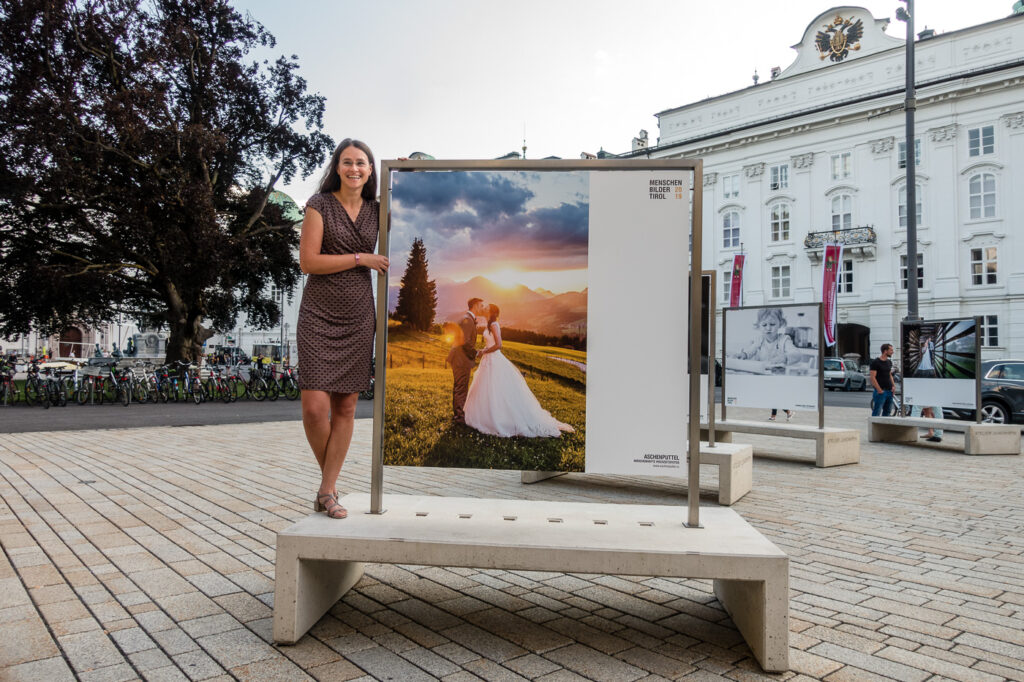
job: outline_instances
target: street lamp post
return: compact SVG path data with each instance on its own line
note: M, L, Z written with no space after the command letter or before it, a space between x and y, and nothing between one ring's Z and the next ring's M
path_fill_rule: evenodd
M284 360L285 352L286 334L285 330L286 324L284 321L285 316L284 311L285 294L284 287L281 287L279 293L279 310L281 326L280 327L280 332L279 353L282 363Z
M899 7L896 12L897 19L906 23L906 92L905 96L906 136L905 148L906 174L906 228L907 250L906 256L907 266L907 321L916 321L920 319L919 315L918 292L916 190L916 169L915 122L916 100L915 83L914 30L914 0L899 0L906 3L906 9Z

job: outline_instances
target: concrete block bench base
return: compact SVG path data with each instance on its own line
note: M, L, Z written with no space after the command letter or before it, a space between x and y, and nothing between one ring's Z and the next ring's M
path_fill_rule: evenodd
M312 514L277 535L273 636L276 643L295 644L361 576L363 563L377 563L713 579L716 594L765 671L788 671L789 599L788 557L732 510L718 507L701 509L701 528L686 528L687 507L451 498L393 495L384 496L384 514L369 514L369 495L351 493L340 500L350 513L346 520L331 520L323 514Z
M718 443L712 448L706 441L700 444L700 463L719 467L719 488L718 501L721 505L730 506L749 493L752 487L752 446L744 444ZM521 476L522 483L531 484L554 477L564 475L565 472L522 471Z
M782 437L814 440L816 445L815 465L819 467L827 467L858 463L860 454L860 435L857 430L826 427L822 429L812 426L782 422L731 420L715 422L716 442L731 442L733 432ZM705 424L701 430L701 438L707 438L707 428ZM754 455L758 455L755 448Z
M919 441L919 429L941 429L945 431L960 432L965 433L964 452L969 455L1019 455L1021 450L1021 426L1009 424L980 423L958 420L909 417L869 417L869 442L880 442L914 443Z

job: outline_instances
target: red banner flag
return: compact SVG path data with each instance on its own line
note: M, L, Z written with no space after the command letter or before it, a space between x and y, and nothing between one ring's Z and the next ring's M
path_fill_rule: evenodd
M831 244L825 246L824 255L822 292L823 308L823 330L826 347L830 347L836 344L837 288L843 245L839 244Z
M745 259L745 254L735 254L733 260L732 274L730 288L730 296L729 307L739 307L742 302L742 292L743 270Z

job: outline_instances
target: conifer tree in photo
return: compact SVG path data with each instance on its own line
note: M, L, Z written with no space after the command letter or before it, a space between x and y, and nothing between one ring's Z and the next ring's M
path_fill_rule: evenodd
M427 331L432 326L437 304L436 283L428 278L428 264L425 247L421 238L414 238L405 272L401 281L397 304L394 314L394 319L405 322L418 331Z

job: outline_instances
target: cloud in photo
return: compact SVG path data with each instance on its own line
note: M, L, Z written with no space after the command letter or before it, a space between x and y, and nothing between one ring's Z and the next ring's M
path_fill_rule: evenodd
M583 283L587 263L589 204L587 175L579 172L440 172L397 173L394 179L392 214L392 257L404 252L416 237L422 238L426 247L432 276L462 280L500 268L512 268L524 271L580 271ZM392 277L400 277L400 271L395 271Z

